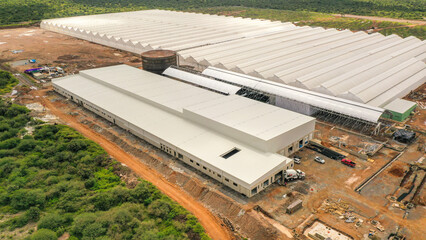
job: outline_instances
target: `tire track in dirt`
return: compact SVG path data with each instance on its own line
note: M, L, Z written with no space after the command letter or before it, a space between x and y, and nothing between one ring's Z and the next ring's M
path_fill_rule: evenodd
M199 221L206 231L210 238L214 239L223 240L233 239L225 227L221 225L221 220L216 217L206 208L192 197L186 193L177 186L169 182L161 175L151 168L142 163L139 159L129 154L113 143L109 141L103 136L83 124L79 122L73 117L64 113L58 109L46 98L46 90L36 91L34 95L38 95L42 105L51 111L50 112L68 125L76 130L86 137L97 143L109 154L118 161L126 165L142 178L152 183L162 192L191 212Z

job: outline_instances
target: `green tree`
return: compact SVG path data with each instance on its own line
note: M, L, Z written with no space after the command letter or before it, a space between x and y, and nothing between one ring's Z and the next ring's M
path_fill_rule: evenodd
M31 235L31 240L57 240L57 236L56 233L48 229L39 229L39 230Z
M60 215L56 213L50 213L41 218L38 224L38 228L40 229L44 228L45 229L49 229L54 231L58 230L61 226L63 226L65 222L65 218Z
M13 208L17 210L25 210L33 206L38 206L43 207L45 202L45 196L42 190L38 189L32 190L24 189L20 189L13 192L10 198L10 203Z
M33 222L37 222L39 220L41 211L40 210L38 207L32 207L28 209L25 214L28 220Z
M81 238L83 236L82 234L84 230L86 227L87 226L95 222L97 218L96 214L92 213L84 213L80 215L76 216L71 227L71 234Z
M106 229L103 227L101 223L96 222L91 224L90 224L84 228L83 234L84 238L91 239L95 239L93 238L99 237L105 234L106 233Z
M161 219L166 219L171 209L171 208L170 204L166 201L162 199L159 199L154 201L149 205L148 209L148 213L156 217L163 218Z
M35 140L31 139L23 139L18 146L18 150L22 152L27 152L33 150L36 146L37 145Z

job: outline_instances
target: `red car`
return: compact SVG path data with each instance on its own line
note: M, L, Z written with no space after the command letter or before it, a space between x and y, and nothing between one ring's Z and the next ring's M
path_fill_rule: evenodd
M341 162L341 163L349 166L354 168L356 165L356 163L351 160L344 158L346 159L342 159Z

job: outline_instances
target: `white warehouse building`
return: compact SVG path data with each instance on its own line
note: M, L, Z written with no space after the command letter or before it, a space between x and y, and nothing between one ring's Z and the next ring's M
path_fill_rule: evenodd
M251 197L282 177L283 171L293 167L293 161L286 156L298 150L312 139L315 126L314 118L236 95L229 95L211 91L125 65L81 71L80 74L52 80L54 90L93 112L150 143L247 197Z

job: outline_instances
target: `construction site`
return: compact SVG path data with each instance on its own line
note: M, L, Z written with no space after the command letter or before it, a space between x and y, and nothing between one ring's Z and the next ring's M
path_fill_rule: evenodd
M131 169L136 175L153 183L163 192L195 215L212 239L337 239L419 239L426 234L425 154L426 150L426 42L412 37L402 39L396 36L306 27L297 27L289 23L157 10L55 19L42 21L41 26L0 30L1 68L13 72L21 82L15 89L13 101L31 108L33 117L49 123L67 124L102 146L114 158ZM41 80L24 71L43 67L60 69L64 72ZM214 235L220 230L227 233L219 238ZM200 26L190 27L195 20ZM38 61L26 64L29 58Z

